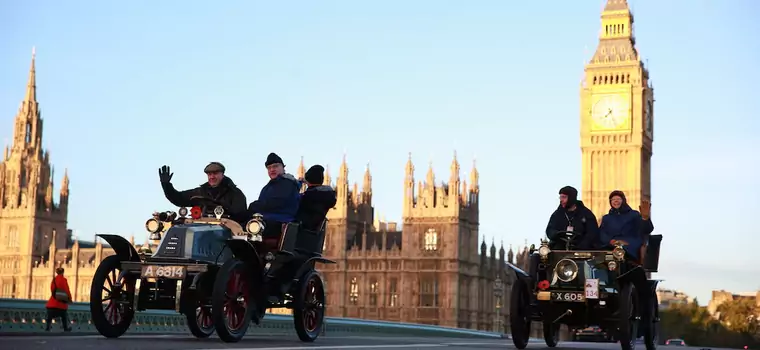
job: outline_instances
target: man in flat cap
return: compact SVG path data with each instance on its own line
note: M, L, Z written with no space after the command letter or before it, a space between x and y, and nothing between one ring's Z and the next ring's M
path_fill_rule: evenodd
M320 165L314 165L306 172L304 177L307 185L307 188L301 196L300 205L296 217L301 223L304 228L315 231L319 230L321 225L330 209L334 207L337 201L336 192L331 186L323 185L324 179L324 168Z
M276 238L281 235L283 223L293 222L299 206L300 196L300 184L293 175L285 173L283 160L276 153L270 153L266 159L265 164L270 180L262 189L257 200L249 204L247 213L249 218L254 214L261 214L266 223L265 230L263 234L264 238Z
M230 211L229 215L238 215L245 213L247 200L244 194L234 183L229 177L225 176L225 168L220 162L212 162L204 168L208 181L196 188L183 191L177 191L171 183L171 179L173 175L170 171L170 167L165 165L159 169L159 175L162 187L166 198L173 204L179 207L189 207L195 204L189 199L194 196L199 196L215 200L221 203L226 211Z

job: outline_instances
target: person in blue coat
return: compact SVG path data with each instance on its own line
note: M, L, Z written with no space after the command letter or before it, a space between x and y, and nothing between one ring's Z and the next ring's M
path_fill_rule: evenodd
M267 225L263 234L264 238L273 237L280 237L282 230L282 224L286 223L293 222L298 211L300 200L300 184L293 175L285 173L283 160L276 153L270 153L267 158L265 164L270 179L268 183L263 187L257 200L249 204L247 212L248 218L257 213L262 215Z
M633 210L627 203L625 195L622 191L617 190L610 193L609 198L611 208L608 213L602 217L599 233L602 246L611 246L613 241L620 240L627 244L623 247L626 251L636 262L643 263L644 256L650 235L653 231L654 227L650 218L650 212L651 204L647 201L643 201L639 208L640 211Z

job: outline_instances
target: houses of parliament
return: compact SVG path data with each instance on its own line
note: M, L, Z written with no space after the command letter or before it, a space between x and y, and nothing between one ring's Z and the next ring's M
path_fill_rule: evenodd
M344 157L334 180L327 170L324 183L335 187L338 203L329 213L324 255L339 264L321 266L327 285L328 316L348 317L431 324L477 329L493 329L496 323L507 325L509 291L513 276L506 267L506 261L525 267L528 253L527 248L515 251L484 242L479 231L479 174L474 164L467 178L460 177L460 165L455 154L444 182L436 183L436 174L429 168L423 181L415 179L415 168L411 154L404 169L402 221L398 223L379 221L372 203L372 176L367 168L362 185L348 183L349 168ZM90 281L99 262L114 252L101 242L81 242L72 239L67 226L69 179L65 171L59 184L60 200L54 203L55 178L49 152L42 149L43 122L37 97L35 58L33 54L25 95L15 119L13 145L3 153L0 174L0 298L47 299L55 267L64 266L75 301L89 301ZM580 87L580 140L583 169L581 189L582 198L599 218L609 209L607 195L615 189L626 191L630 205L636 208L642 199L651 199L650 163L653 138L653 89L649 81L649 73L639 57L633 33L633 17L625 0L608 0L602 13L599 41L596 51L584 68L585 74ZM503 292L498 298L494 292L497 279L503 283ZM303 161L297 172L303 176ZM500 313L503 322L496 321Z

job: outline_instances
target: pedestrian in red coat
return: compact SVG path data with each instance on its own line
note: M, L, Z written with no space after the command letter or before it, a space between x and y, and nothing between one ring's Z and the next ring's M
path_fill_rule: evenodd
M67 280L64 276L64 269L60 267L56 269L56 275L51 284L51 295L46 305L47 312L46 325L46 331L50 331L51 327L51 323L54 318L60 317L65 332L71 331L71 329L68 318L68 303L70 303L72 298Z

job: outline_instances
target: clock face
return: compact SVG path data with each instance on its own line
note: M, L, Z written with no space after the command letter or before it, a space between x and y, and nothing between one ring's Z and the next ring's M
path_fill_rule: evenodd
M601 129L615 129L621 126L625 123L628 113L627 105L624 97L617 95L610 95L603 97L596 102L592 108L592 118L597 127Z
M644 129L647 135L651 136L652 135L653 127L652 114L653 106L653 102L651 99L647 99L645 106L644 125Z

